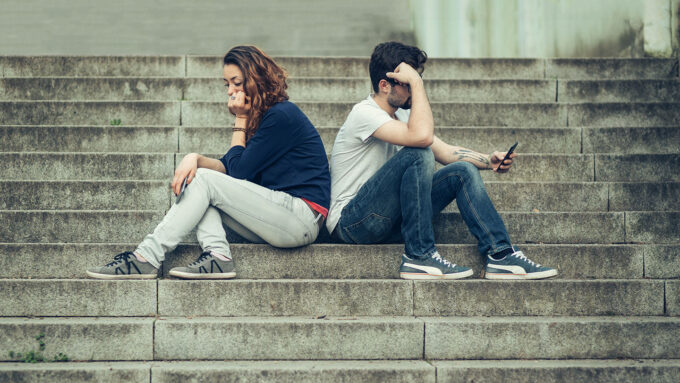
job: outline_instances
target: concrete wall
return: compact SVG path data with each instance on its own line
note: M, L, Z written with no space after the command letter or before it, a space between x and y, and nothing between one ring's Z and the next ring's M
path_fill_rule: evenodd
M671 44L671 9L674 9L677 24L678 0L411 0L416 36L419 43L431 56L450 57L616 57L669 56Z
M222 54L230 47L239 44L256 44L272 55L337 55L368 56L377 43L392 39L414 42L407 0L292 0L280 1L258 0L0 0L0 55L15 54L145 54Z

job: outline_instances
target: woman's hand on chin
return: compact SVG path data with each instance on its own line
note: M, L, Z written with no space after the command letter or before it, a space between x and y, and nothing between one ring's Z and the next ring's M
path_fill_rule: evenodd
M195 176L198 166L198 159L199 155L195 153L190 153L185 156L177 167L175 171L174 177L171 184L171 188L176 196L180 193L181 187L185 178L187 178L187 185L190 184Z
M228 110L234 115L238 118L247 118L251 105L250 101L250 97L247 97L243 91L239 91L235 93L228 97Z

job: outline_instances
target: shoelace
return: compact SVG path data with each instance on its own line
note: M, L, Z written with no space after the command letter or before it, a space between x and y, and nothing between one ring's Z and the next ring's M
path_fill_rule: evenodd
M437 261L440 263L442 263L447 266L451 266L452 267L456 265L454 264L453 264L447 260L442 258L438 252L435 252L432 257Z
M129 258L135 255L131 252L127 251L116 255L115 257L114 255L114 261L110 262L111 263L106 264L106 267L110 267L125 262L129 262Z
M541 267L541 265L539 264L537 264L529 259L524 255L522 251L518 251L512 254L512 255L531 264L531 265L535 265L537 267Z
M203 260L211 256L211 253L209 252L204 252L200 254L201 255L197 258L198 259L189 265L190 266L192 266L200 264Z

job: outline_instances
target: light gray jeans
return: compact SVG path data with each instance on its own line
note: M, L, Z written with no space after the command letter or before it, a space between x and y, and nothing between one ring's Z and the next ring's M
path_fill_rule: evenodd
M313 212L307 203L284 192L271 190L251 182L234 178L219 172L203 168L199 168L193 181L187 186L180 202L173 205L158 226L140 243L135 251L144 257L154 266L158 268L165 258L166 253L172 251L187 234L195 227L198 241L203 250L231 257L229 246L222 223L222 217L227 226L248 240L257 243L268 243L276 247L286 248L303 246L312 243L318 235L320 227L318 220L322 218L318 213Z

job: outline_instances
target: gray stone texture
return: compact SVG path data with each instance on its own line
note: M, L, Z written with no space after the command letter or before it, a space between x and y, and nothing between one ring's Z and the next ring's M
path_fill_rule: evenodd
M609 183L609 210L614 211L680 211L680 182L651 183Z
M163 383L168 382L199 382L213 383L232 382L245 382L249 381L281 383L354 382L390 382L435 383L435 367L423 361L298 361L254 362L246 361L238 362L167 362L155 364L152 370L153 382Z
M581 104L571 104L565 107L568 111L568 116L569 126L615 127L637 127L674 126L680 119L680 104L676 103L585 103Z
M13 280L0 280L0 299L4 302L0 310L0 316L139 316L155 316L157 311L156 305L157 285L155 280L147 281L136 280L125 281L65 280Z
M662 361L634 360L627 361L611 360L563 360L559 361L545 360L510 360L504 361L495 360L491 361L437 361L432 364L437 368L437 382L455 383L491 381L496 382L508 381L519 382L544 382L548 383L569 382L591 382L595 383L624 381L629 382L654 382L667 383L676 382L680 376L680 365L676 360Z
M133 124L138 125L157 126L178 125L180 121L180 102L130 101L126 102L116 101L111 102L101 101L88 102L84 101L0 101L0 124L7 125L110 125L113 120L120 120L124 125Z
M520 152L513 160L513 168L507 173L500 174L492 171L481 171L482 178L485 182L492 181L519 182L517 181L544 182L548 181L563 182L592 182L594 175L593 167L594 167L593 155L565 154L523 154ZM499 150L508 150L505 148Z
M645 269L644 274L646 278L680 278L680 247L673 245L651 245L644 248Z
M410 281L392 280L264 280L260 281L242 280L232 281L160 281L158 289L158 314L164 316L297 316L305 315L314 316L326 315L333 316L353 315L368 316L404 316L413 315L413 289Z
M665 285L666 307L666 314L672 316L680 316L680 281L676 280L668 280Z
M163 181L0 181L0 210L132 210L144 207L163 209L170 207L170 193L169 182Z
M664 315L663 281L633 281L629 280L607 281L592 281L558 280L510 282L490 281L472 281L466 280L453 283L449 281L418 281L414 283L414 315L419 316L555 316L563 315L576 316L615 315Z
M553 78L570 79L658 79L677 78L677 68L673 59L640 58L623 60L612 58L563 59L557 58L546 60L545 77L549 79Z
M582 81L559 81L557 101L560 102L677 102L680 98L680 83L677 79L661 80L604 80Z
M138 77L114 78L108 77L86 78L42 77L40 78L10 78L0 79L0 100L59 100L63 101L74 100L103 101L175 101L182 100L185 80L181 78L158 78ZM219 85L218 80L213 81Z
M0 153L0 161L9 164L1 176L3 180L90 180L169 180L174 172L174 165L175 155L171 153L163 154L119 153L56 153L50 152L42 153L13 152L11 153Z
M676 243L680 242L680 212L626 212L626 241L640 243L655 243L659 244L668 243Z
M7 152L117 152L133 153L164 152L173 153L177 151L178 127L134 127L112 126L0 126L0 140L4 144L0 151Z
M140 241L159 223L163 216L163 212L153 211L135 210L137 211L0 211L0 222L13 222L12 226L4 225L0 226L0 242L13 243L118 243L136 239Z
M0 363L0 381L16 383L55 382L84 383L95 382L149 382L151 377L150 367L147 363L131 362L99 362L79 363L70 362L66 363L37 364L23 363Z
M680 344L675 340L680 334L680 320L676 318L654 317L631 318L625 317L605 317L583 318L574 317L512 318L500 318L473 317L469 318L425 318L425 359L605 359L628 358L661 359L676 359L680 354Z
M676 153L674 154L632 154L628 155L610 154L599 154L595 155L595 181L628 181L641 182L680 181L680 154Z
M394 318L390 317L314 319L300 318L277 318L267 319L251 317L234 318L162 318L155 323L155 360L183 360L192 359L215 360L261 360L276 359L299 360L339 360L362 359L376 360L405 359L421 359L423 355L423 322L413 318Z
M38 343L35 338L41 334L45 334L44 341L46 346L43 354L50 358L59 353L64 353L73 361L86 361L149 360L153 359L153 319L131 318L42 318L38 319L16 318L0 318L0 361L6 361L11 360L8 355L9 351L24 353L31 350L38 351Z
M617 127L613 128L607 127L602 128L583 128L583 153L619 153L628 155L631 154L677 154L680 150L680 130L676 127L637 127L627 128Z
M99 77L110 76L125 77L134 76L157 77L180 77L185 76L185 56L0 56L0 66L4 67L4 77L47 77L51 76L68 77Z

